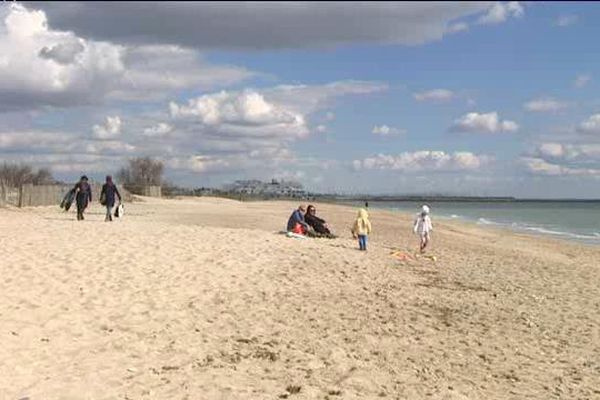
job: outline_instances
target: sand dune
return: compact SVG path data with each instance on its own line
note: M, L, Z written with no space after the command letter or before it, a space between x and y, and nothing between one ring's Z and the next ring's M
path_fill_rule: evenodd
M424 259L401 261L390 254L393 248L412 252L417 244L411 233L410 216L371 210L374 230L367 253L359 252L348 232L356 211L347 207L317 204L318 212L334 225L340 239L296 240L278 234L296 204L285 202L242 203L211 198L166 200L149 199L126 205L126 219L104 224L102 210L96 204L81 223L54 207L0 210L0 399L384 399L600 399L600 249L455 223L436 222L433 252L439 261Z

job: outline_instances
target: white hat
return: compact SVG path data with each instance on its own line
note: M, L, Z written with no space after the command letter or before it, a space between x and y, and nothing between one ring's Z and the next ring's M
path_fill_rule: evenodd
M422 208L422 212L428 214L429 214L430 210L430 209L427 205L423 205Z

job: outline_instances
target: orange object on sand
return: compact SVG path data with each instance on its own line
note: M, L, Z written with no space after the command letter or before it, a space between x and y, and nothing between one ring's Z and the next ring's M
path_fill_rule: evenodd
M296 234L304 235L305 233L304 229L301 224L297 223L294 228L292 232Z

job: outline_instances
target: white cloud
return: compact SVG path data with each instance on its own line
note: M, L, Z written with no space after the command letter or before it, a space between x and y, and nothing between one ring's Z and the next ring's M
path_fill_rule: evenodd
M578 16L576 15L562 15L560 16L559 16L556 22L556 25L560 27L565 27L570 26L574 24L578 21Z
M448 33L455 33L464 32L469 30L469 27L467 23L463 22L459 22L450 25L447 30Z
M536 112L555 112L560 111L565 109L569 106L567 102L562 102L552 98L546 97L532 100L524 104L524 108L529 111Z
M472 112L467 114L456 120L451 128L452 131L461 132L479 132L486 133L509 132L516 132L519 127L515 122L508 120L500 120L497 112L483 113Z
M118 141L102 141L98 142L89 143L85 148L86 152L92 154L108 154L106 153L116 154L131 153L135 151L136 147L130 144L124 142Z
M594 114L589 117L578 126L578 131L583 133L590 134L600 134L600 114Z
M57 149L61 147L67 146L72 139L72 136L67 134L41 131L15 131L11 132L0 132L0 149L13 150L28 150L30 151L42 149Z
M315 128L316 132L320 133L324 133L327 132L327 126L320 124Z
M308 121L315 120L313 113L318 115L334 103L337 98L349 95L367 95L385 90L388 86L375 82L342 81L319 85L283 85L262 89L248 89L241 91L220 91L193 98L185 102L170 102L169 107L171 119L168 124L174 129L169 135L175 145L171 155L179 161L173 164L179 169L207 172L216 172L220 168L227 171L240 170L248 171L257 168L277 168L280 164L296 165L300 162L291 155L289 149L292 143L313 134L327 131L327 126L323 124L309 126ZM198 153L202 154L201 158L196 158Z
M196 51L168 45L130 46L84 39L69 31L62 31L49 28L46 14L42 11L29 9L20 4L10 3L0 7L0 111L26 109L47 106L78 106L84 104L97 103L109 97L145 99L163 96L173 91L193 86L209 88L215 85L230 84L246 78L252 74L244 69L226 66L214 66L204 63Z
M384 136L403 134L407 131L400 129L383 124L385 125L375 126L374 126L372 130L372 134Z
M93 126L93 134L95 138L102 139L108 139L113 138L120 135L122 122L119 116L107 116L103 124Z
M528 157L522 157L520 161L527 171L535 175L556 176L600 176L600 169L595 168L573 167L552 163L540 158Z
M588 163L600 162L600 144L592 143L575 144L551 142L545 142L538 145L535 150L533 156L547 160L567 162L580 162L590 164Z
M521 18L524 14L524 10L520 2L514 1L508 2L497 2L491 7L489 9L487 13L479 18L478 22L481 24L496 24L504 22L510 18Z
M587 74L581 74L576 77L576 78L573 84L576 88L582 88L586 86L591 80L592 79L591 75Z
M240 93L234 93L223 92L203 96L189 100L187 105L180 105L174 102L170 102L170 114L175 119L185 119L196 121L202 125L213 127L220 130L223 135L229 133L237 136L241 135L250 136L275 136L300 137L308 135L309 131L304 116L276 103L267 101L262 94L250 89Z
M144 129L144 135L150 137L162 137L167 135L172 132L174 128L170 124L162 122L160 122L160 123Z
M380 170L391 170L411 172L430 171L446 172L455 171L476 170L484 166L492 161L491 157L484 155L477 155L470 152L463 152L447 153L443 151L436 151L424 150L426 151L409 152L405 152L396 156L381 154L361 160L354 160L353 165L355 169Z
M445 89L435 89L431 90L422 92L414 93L414 99L421 102L424 101L444 102L454 99L455 95L452 91Z

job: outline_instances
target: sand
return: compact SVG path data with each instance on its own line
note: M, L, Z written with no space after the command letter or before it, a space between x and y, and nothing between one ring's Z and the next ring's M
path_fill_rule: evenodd
M163 200L146 198L141 202L127 204L125 219L105 224L101 207L95 204L84 222L76 222L74 212L63 213L56 207L0 210L0 399L418 399L600 399L600 252L598 248L440 220L433 217L435 229L431 254L438 258L402 261L390 254L392 248L413 252L418 243L411 232L411 216L371 209L373 228L368 253L359 252L349 233L356 209L316 203L318 213L331 223L341 238L300 240L278 234L296 204L287 202L242 203L212 198Z

